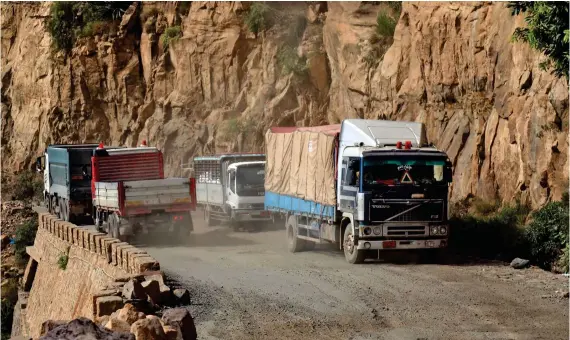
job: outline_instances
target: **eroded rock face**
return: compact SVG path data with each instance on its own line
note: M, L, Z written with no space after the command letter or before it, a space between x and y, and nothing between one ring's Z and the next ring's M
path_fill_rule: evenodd
M49 12L49 3L2 4L2 165L5 172L28 168L48 143L104 142L108 144L135 146L144 138L164 151L167 175L184 175L179 167L194 155L225 151L262 151L263 133L271 125L315 125L338 122L346 117L380 118L425 122L430 140L449 154L455 165L452 199L459 199L472 195L508 201L518 197L536 207L560 197L568 181L568 85L537 67L543 57L523 44L509 42L515 27L523 24L523 17L512 17L503 3L404 3L392 46L380 46L370 38L375 29L377 12L386 10L386 4L369 2L272 4L283 14L277 24L256 37L242 21L249 3L231 2L192 2L188 15L180 15L175 2L145 2L128 10L117 34L97 36L79 41L70 58L50 54L50 39L40 18ZM278 60L280 46L291 39L291 30L302 16L308 20L295 44L297 54L308 61L305 76L287 74ZM180 24L183 35L165 52L159 38L166 27ZM153 17L136 20L138 14L153 5L159 9ZM371 57L380 50L384 57Z

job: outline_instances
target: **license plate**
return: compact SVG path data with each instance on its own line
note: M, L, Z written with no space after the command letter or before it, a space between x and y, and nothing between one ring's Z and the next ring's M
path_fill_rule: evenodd
M396 248L396 241L383 241L383 248Z

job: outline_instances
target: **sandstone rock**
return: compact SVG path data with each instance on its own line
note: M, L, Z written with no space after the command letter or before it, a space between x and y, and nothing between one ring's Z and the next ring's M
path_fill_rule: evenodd
M160 304L161 294L160 284L159 282L155 280L150 280L152 281L146 281L142 283L142 287L143 287L150 301L154 304Z
M9 245L11 240L10 241L10 237L7 235L4 234L0 236L0 249L2 250L6 249L4 248Z
M191 302L190 294L188 290L186 289L175 289L173 292L173 294L176 298L177 302L182 305L189 305Z
M163 330L166 336L166 340L183 340L183 338L181 332L179 328L175 326L165 325L163 325Z
M129 333L131 325L128 323L124 321L117 318L111 317L107 322L104 327L110 330L118 332Z
M181 19L182 37L165 54L157 45L161 31L178 16L166 3L140 3L141 9L156 5L163 13L151 33L131 34L127 29L110 43L102 38L94 52L85 42L87 55L76 54L57 63L51 61L50 47L44 43L45 29L43 15L49 12L49 2L39 2L26 5L26 11L18 10L20 4L7 4L2 12L7 19L3 29L3 65L2 136L2 168L10 172L27 168L47 142L56 140L63 143L90 140L106 140L113 144L137 145L139 136L147 136L149 143L164 149L165 176L178 175L180 161L187 162L194 155L236 150L252 152L263 150L263 132L271 125L312 125L332 123L351 117L425 121L429 140L450 153L455 169L451 200L457 200L472 195L507 201L517 197L536 208L553 198L560 197L568 179L568 156L568 136L568 124L559 124L539 138L542 125L568 121L568 83L538 68L542 55L525 44L511 42L510 37L523 18L512 16L503 3L405 3L393 37L371 44L378 13L386 4L370 2L324 2L286 6L284 16L306 13L311 25L299 44L316 50L307 51L310 81L289 86L275 55L289 25L279 23L261 39L253 40L243 21L243 4L238 2L192 3L189 14ZM226 142L226 135L212 128L230 119L253 119L259 131ZM137 12L130 10L122 19L122 28L137 22ZM232 117L214 116L212 112L224 110L229 103L236 103ZM546 181L542 181L543 170L551 171ZM551 148L554 139L559 139L557 148ZM374 55L372 45L382 49ZM314 36L322 39L307 44ZM204 138L207 125L212 127Z
M125 322L131 325L135 322L141 319L144 319L146 315L145 314L138 311L132 304L128 303L124 305L124 307L116 312L117 314L117 319Z
M150 319L148 315L146 319L139 320L132 324L131 329L131 333L135 335L136 340L162 340L166 338L166 336L163 330L159 318L151 318Z
M118 296L105 296L97 298L96 303L97 316L111 315L114 312L123 307L123 299Z
M180 329L182 336L183 340L197 339L197 334L196 329L193 318L187 309L183 308L175 308L164 311L162 318L164 324L177 327Z
M80 319L75 319L66 324L61 325L51 330L39 339L44 340L64 340L87 339L110 340L135 340L135 337L131 334L115 332L106 329L97 325L92 321L86 318L78 318Z
M44 322L43 322L41 326L41 329L40 334L43 335L47 334L50 331L62 325L64 325L67 323L64 321L60 321L48 320Z
M139 281L134 279L132 279L123 285L122 295L125 299L129 300L138 299L144 299L146 298L146 294L144 289Z

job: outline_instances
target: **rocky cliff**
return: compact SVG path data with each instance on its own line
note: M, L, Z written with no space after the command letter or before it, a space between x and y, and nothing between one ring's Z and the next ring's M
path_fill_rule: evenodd
M536 207L551 199L559 199L568 182L568 87L566 81L539 69L538 64L544 57L523 44L510 42L515 27L523 25L523 17L513 17L503 3L404 3L393 37L375 37L377 13L391 10L386 2L359 2L269 3L277 19L265 32L251 33L244 20L251 3L227 2L155 3L147 2L130 7L115 31L80 39L69 57L51 51L44 21L49 12L49 3L2 3L2 171L13 171L30 166L34 157L49 143L103 141L108 144L135 145L143 138L164 150L168 175L180 175L180 165L189 161L193 155L233 150L262 151L263 133L271 125L312 125L335 123L346 117L421 121L426 124L429 139L449 154L455 165L452 193L454 200L476 194L487 199L512 200L518 197ZM160 38L166 27L180 26L182 35L165 49ZM300 72L291 71L290 63L301 64ZM294 50L293 55L287 54L284 45Z

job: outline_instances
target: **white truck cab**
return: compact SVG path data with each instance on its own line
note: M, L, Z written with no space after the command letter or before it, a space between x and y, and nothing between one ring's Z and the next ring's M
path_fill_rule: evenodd
M264 201L265 191L264 187L265 175L265 154L226 154L213 156L202 156L194 158L194 168L196 179L197 201L204 211L204 217L208 225L212 226L219 222L229 222L234 229L253 227L258 227L273 220L272 214L264 209Z

